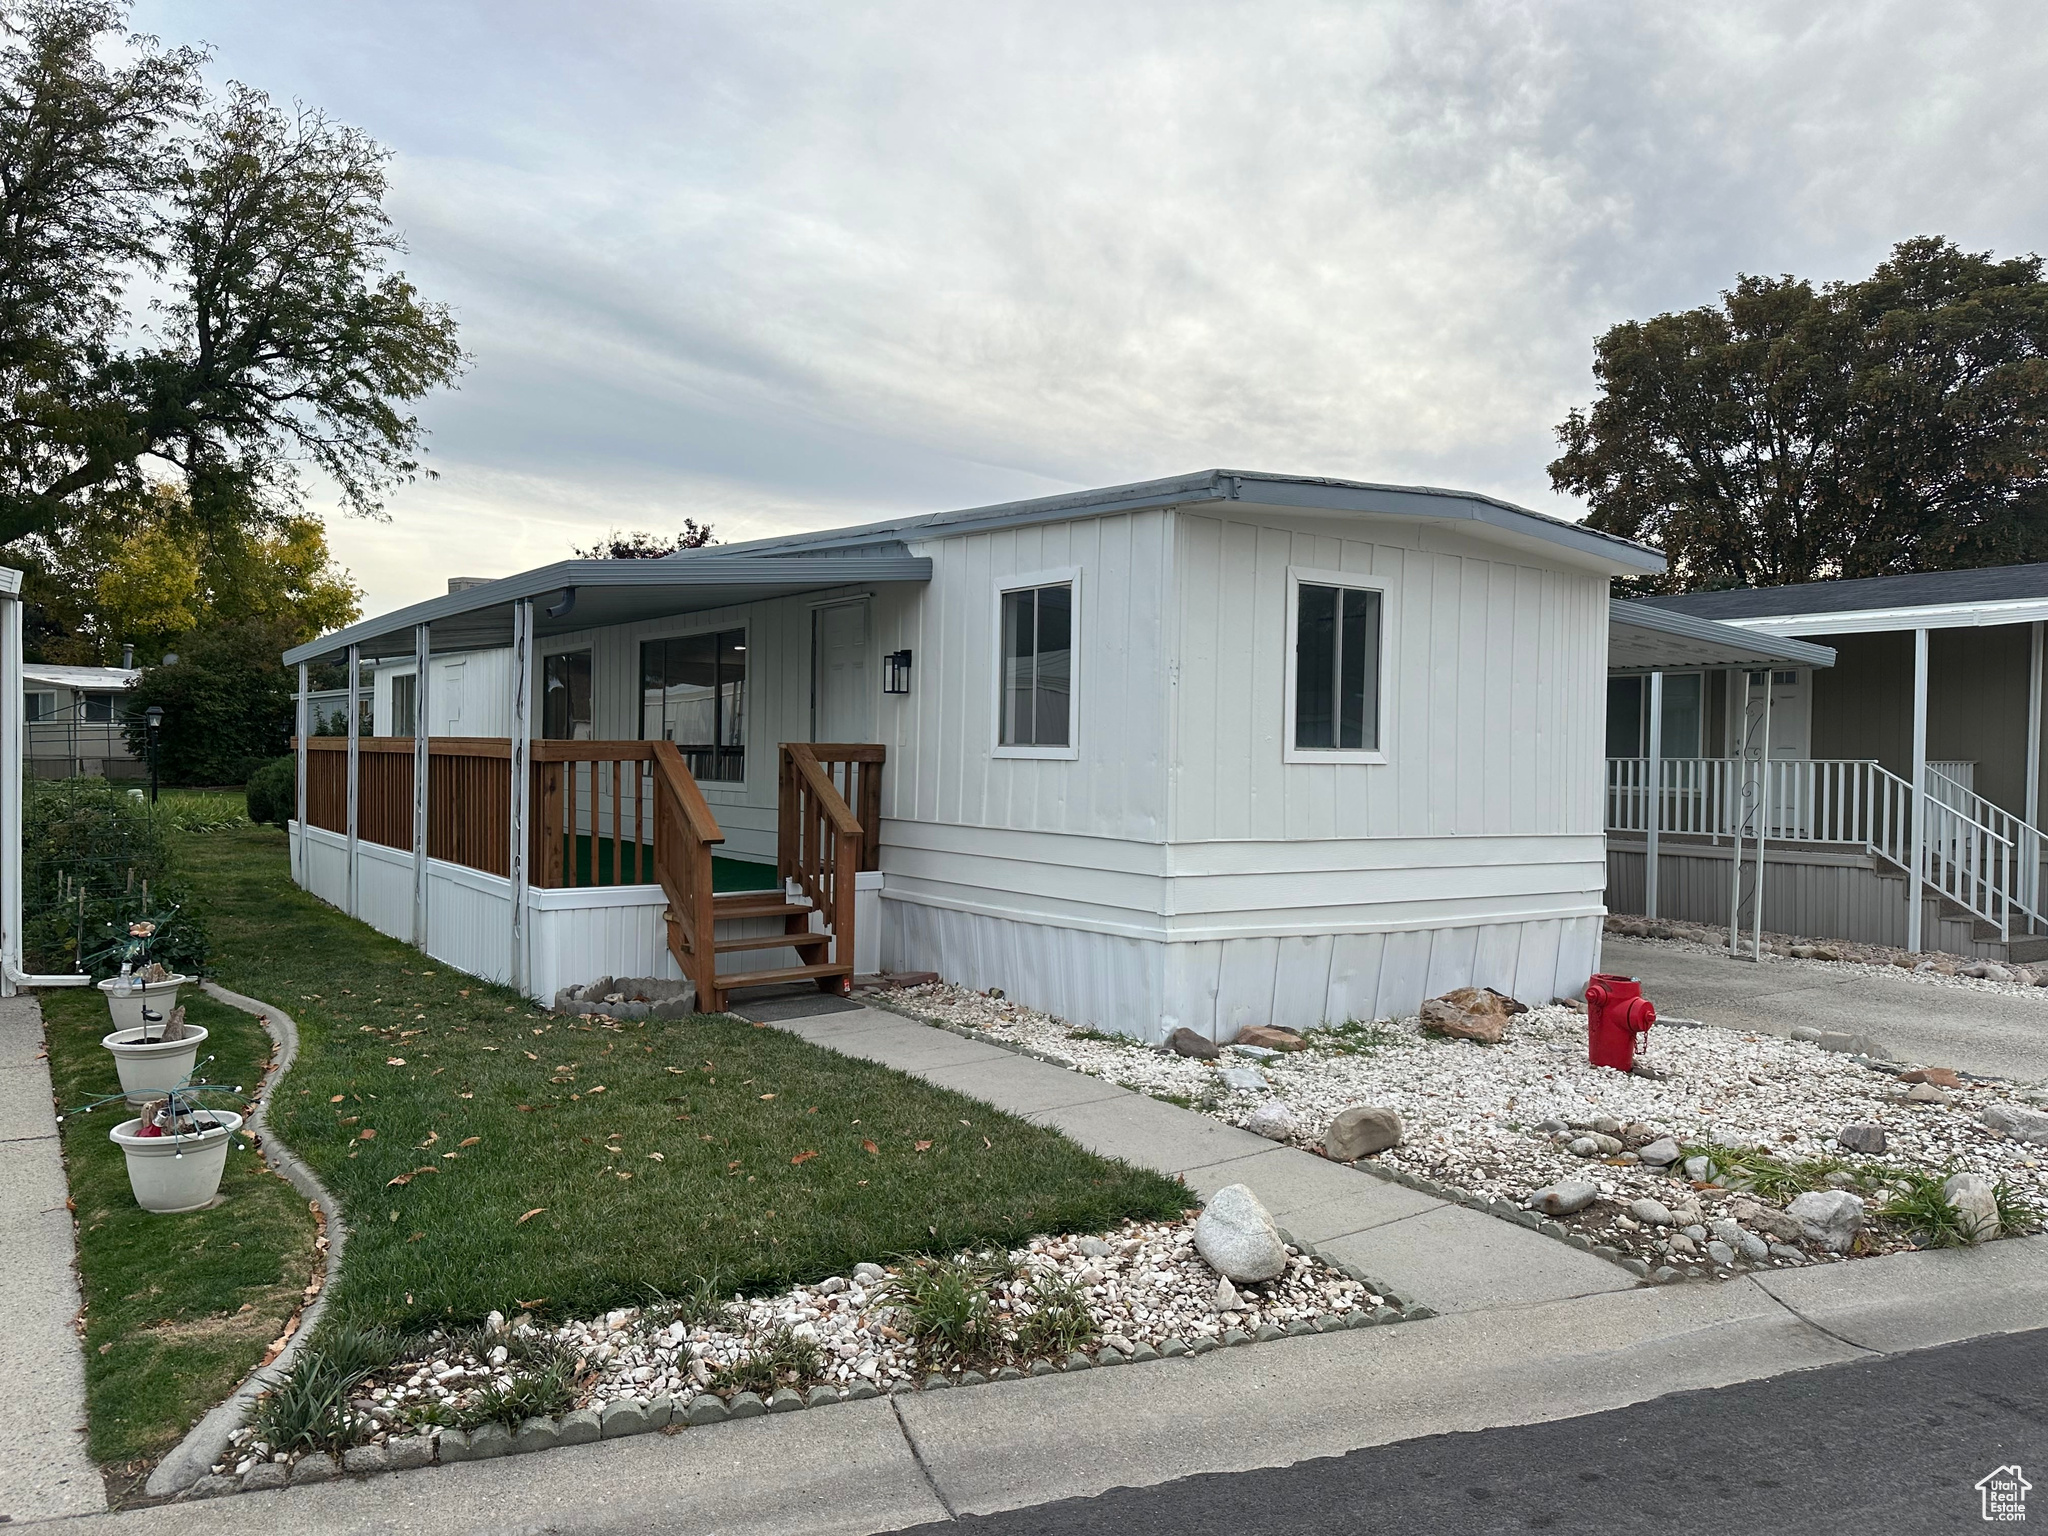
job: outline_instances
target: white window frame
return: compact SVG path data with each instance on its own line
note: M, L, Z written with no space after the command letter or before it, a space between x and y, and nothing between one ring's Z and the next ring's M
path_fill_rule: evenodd
M990 687L992 756L1006 759L1075 760L1080 756L1083 616L1083 577L1079 566L1047 570L996 578L992 589ZM1007 593L1065 584L1071 588L1070 613L1069 745L1047 747L1007 745L1001 741L1003 697L1003 599Z
M1392 731L1390 689L1396 624L1394 595L1386 578L1353 572L1292 566L1287 569L1287 595L1284 636L1285 654L1284 692L1281 704L1283 761L1290 764L1386 764ZM1371 749L1301 748L1296 747L1296 716L1299 589L1306 584L1373 592L1381 596L1377 701L1377 746Z

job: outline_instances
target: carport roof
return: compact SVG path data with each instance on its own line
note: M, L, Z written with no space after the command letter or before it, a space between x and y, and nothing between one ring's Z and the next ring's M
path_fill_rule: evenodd
M1637 602L1610 602L1609 675L1641 675L1655 672L1738 667L1832 667L1836 653L1830 647L1782 637Z

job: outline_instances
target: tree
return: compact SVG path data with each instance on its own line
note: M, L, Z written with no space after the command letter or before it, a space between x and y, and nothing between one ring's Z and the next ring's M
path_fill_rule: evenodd
M8 556L23 568L30 644L36 659L77 664L112 664L125 644L135 644L139 658L151 663L201 627L250 621L262 623L293 645L354 621L360 614L360 591L332 559L321 522L306 515L277 514L257 504L234 517L202 518L177 487L157 483L138 492L101 496L63 529L23 541Z
M297 509L302 465L324 472L354 512L376 514L381 493L417 474L424 429L403 407L456 377L463 363L452 317L388 266L403 247L382 209L387 153L365 135L309 110L281 111L262 92L238 84L211 98L198 79L204 52L121 35L127 9L119 0L0 0L0 23L15 39L0 55L0 545L60 527L103 491L140 488L151 469L178 472L199 515L227 517L254 500L278 512ZM154 293L146 324L125 300L128 287L146 283ZM107 43L129 56L121 68L100 62Z
M645 559L666 557L686 549L701 548L716 542L711 524L699 524L694 519L684 518L683 529L672 537L642 530L624 534L614 528L602 539L590 546L572 548L572 554L578 559Z
M1671 566L1656 590L1755 586L2048 559L2048 289L2039 255L2000 260L1925 236L1902 242L1868 279L1815 286L1801 279L1741 277L1719 304L1615 326L1596 342L1595 373L1601 394L1589 411L1574 410L1556 432L1563 452L1549 467L1553 486L1588 500L1590 527L1661 545Z
M144 712L154 703L165 711L157 745L159 776L171 784L242 785L261 762L286 752L294 720L296 687L279 659L286 643L276 630L258 622L246 621L198 631L174 664L146 667L129 695L124 730L135 754L145 757L149 748Z

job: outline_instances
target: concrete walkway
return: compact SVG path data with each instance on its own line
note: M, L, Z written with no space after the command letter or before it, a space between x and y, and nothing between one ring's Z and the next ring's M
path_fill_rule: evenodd
M74 1271L74 1240L38 1003L30 996L0 999L0 1336L6 1379L0 1387L0 1516L15 1522L100 1511L105 1505L101 1476L86 1454L84 1369L74 1323L81 1304Z
M2048 1081L2048 988L2038 998L1973 991L1807 963L1765 960L1762 964L1684 950L1674 944L1609 937L1604 941L1602 969L1638 977L1661 1013L1700 1020L1716 1026L1786 1035L1796 1026L1871 1034L1904 1059L2034 1083Z
M820 1045L911 1073L1055 1129L1101 1154L1181 1177L1202 1197L1235 1182L1248 1186L1287 1232L1392 1287L1404 1301L1420 1301L1445 1314L1625 1290L1637 1283L1615 1265L1511 1223L1433 1198L1084 1074L869 1007L819 1016L779 1020L776 1025Z

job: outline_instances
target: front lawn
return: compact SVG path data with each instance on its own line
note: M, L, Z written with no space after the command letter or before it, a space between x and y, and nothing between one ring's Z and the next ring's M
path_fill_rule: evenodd
M315 1221L304 1200L244 1147L230 1153L221 1188L223 1203L213 1209L177 1216L149 1215L132 1200L122 1153L107 1136L129 1113L118 1103L64 1119L62 1141L77 1223L78 1267L86 1307L83 1345L88 1396L89 1452L97 1461L117 1463L157 1458L257 1365L299 1305L308 1282L325 1261L314 1251ZM115 1063L99 1042L111 1027L105 1002L96 990L65 990L40 994L58 1110L73 1110L120 1089ZM186 988L187 1021L207 1028L208 1080L254 1089L272 1044L256 1019Z
M1056 1133L902 1074L727 1016L624 1022L552 1018L511 992L438 965L300 892L290 881L282 831L248 827L179 839L185 872L214 935L218 979L294 1014L305 1050L272 1113L274 1128L315 1167L340 1201L352 1228L336 1308L355 1321L400 1326L473 1321L516 1306L559 1317L582 1317L710 1282L726 1291L780 1287L904 1252L1017 1243L1038 1232L1089 1231L1178 1211L1186 1191L1161 1176L1092 1155Z

